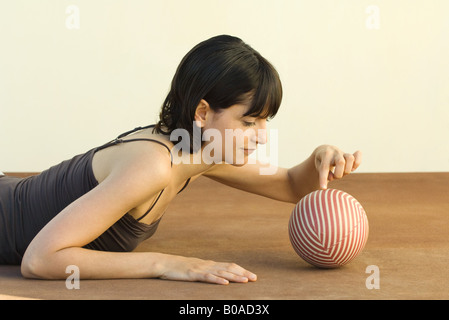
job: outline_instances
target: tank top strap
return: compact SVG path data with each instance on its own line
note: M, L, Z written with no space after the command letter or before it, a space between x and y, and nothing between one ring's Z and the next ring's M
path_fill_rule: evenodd
M109 147L123 143L127 143L137 141L147 141L154 142L163 146L167 149L170 154L171 158L171 165L173 168L173 155L170 148L162 142L155 139L145 138L138 138L123 140L123 138L135 132L145 129L150 128L156 125L150 125L143 127L138 127L134 129L121 134L115 139L95 149L95 152ZM159 194L148 210L140 217L136 219L139 223L144 217L146 217L156 204L162 195L165 189L163 189ZM182 192L187 186L192 178L189 178L186 182L183 187L178 193Z
M178 191L178 194L182 192L188 185L191 179L190 176L186 181L184 185L180 191Z
M140 126L133 129L129 131L123 133L118 136L117 139L120 139L132 133L142 130L154 127L156 126L153 124L151 125L150 125L142 127Z
M154 125L148 125L150 126L138 127L134 129L121 134L115 139L101 146L96 148L95 151L96 152L107 148L113 146L123 143L127 143L137 141L147 141L156 143L161 145L166 148L170 155L171 159L171 165L173 168L173 155L170 148L167 145L160 141L155 139L147 138L139 138L123 140L123 138L131 134L132 133L145 129L150 128L156 126Z
M145 217L146 217L156 204L163 193L165 189L162 189L158 196L147 211L140 217L135 220L139 222L141 221L139 220L141 220Z
M148 210L140 217L135 220L139 221L141 220L145 217L146 217L156 204L157 203L159 199L162 195L165 189L162 189L155 201L152 204ZM188 178L184 185L180 191L178 191L178 194L182 192L187 186L189 183L191 179L192 178Z

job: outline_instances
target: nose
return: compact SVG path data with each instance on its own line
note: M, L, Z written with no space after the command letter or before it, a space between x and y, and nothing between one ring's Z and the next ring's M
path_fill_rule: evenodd
M267 133L266 120L264 119L260 119L257 128L256 134L254 135L252 140L257 144L266 144L267 142Z

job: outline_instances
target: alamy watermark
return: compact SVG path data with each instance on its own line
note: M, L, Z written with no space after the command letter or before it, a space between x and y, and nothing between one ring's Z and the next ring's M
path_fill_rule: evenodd
M208 129L202 130L194 124L192 136L189 131L182 129L175 129L170 136L170 141L175 143L172 153L174 164L210 164L227 163L235 165L254 164L258 163L263 164L259 168L259 175L272 175L276 173L278 168L278 129L272 129L268 130L264 129L255 130L251 128L245 130L239 129L225 129L223 134L219 129ZM190 153L191 140L193 145L202 146L196 151ZM268 155L266 145L268 143L270 151Z
M376 265L370 265L365 268L365 273L370 274L366 279L365 284L366 288L370 290L375 289L380 289L380 268ZM70 265L66 267L65 273L69 275L65 282L66 288L70 290L76 289L80 289L80 270L78 266L74 265Z
M365 25L368 30L379 30L380 28L380 10L379 6L375 5L370 5L365 9L365 13L368 14L368 15L365 21Z
M76 5L69 5L68 7L67 5L65 12L66 14L65 25L68 30L76 30L80 29L80 10L78 6Z
M380 289L380 270L378 266L376 265L370 265L366 267L365 273L371 274L366 278L365 284L367 289L371 290L374 289Z
M71 4L67 6L65 12L66 14L65 25L68 30L80 30L80 9L78 5ZM365 21L365 27L369 30L380 30L380 9L378 5L370 5L365 8L365 13L368 15Z
M80 271L78 266L74 265L69 265L68 267L67 265L65 272L66 274L70 274L67 278L65 282L66 288L70 290L75 289L80 289Z

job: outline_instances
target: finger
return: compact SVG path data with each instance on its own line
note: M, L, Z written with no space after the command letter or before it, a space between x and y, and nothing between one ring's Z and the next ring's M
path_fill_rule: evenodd
M351 171L355 171L360 165L362 161L362 153L361 151L357 151L353 154L354 158L354 161L353 166Z
M248 282L248 278L244 276L238 275L228 271L222 270L217 272L217 276L218 276L229 281L235 282L239 282L244 283Z
M351 173L352 170L353 172L354 161L355 163L355 157L353 154L345 153L343 156L345 160L345 161L344 175L347 175Z
M226 285L230 282L226 279L222 277L215 275L211 273L206 273L199 277L198 277L197 281L199 281L211 283Z
M338 179L342 178L345 170L345 166L346 162L344 157L340 155L338 155L334 161L335 163L334 177Z
M250 281L256 281L257 279L257 275L251 272L247 271L246 275L245 275L248 279Z
M331 165L332 153L330 152L326 152L323 159L321 161L318 172L319 172L319 180L320 188L323 189L327 189L328 181L329 178L331 178Z
M319 175L319 182L320 188L324 190L327 189L328 181L332 173L331 171L330 173L330 168L328 164L323 164L320 166Z
M234 263L228 263L230 264L226 264L225 267L224 271L226 271L234 274L243 278L245 278L250 281L256 281L258 276L253 273Z

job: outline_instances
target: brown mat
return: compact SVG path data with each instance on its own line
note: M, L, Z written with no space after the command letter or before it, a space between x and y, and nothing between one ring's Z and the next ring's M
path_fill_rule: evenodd
M259 275L257 282L245 284L232 284L225 286L154 279L81 281L79 290L67 290L64 281L25 280L21 277L19 267L0 266L0 295L26 298L55 299L274 299L449 299L449 282L447 274L449 262L449 173L414 173L390 174L353 174L340 181L333 183L332 187L346 191L359 200L367 212L370 225L370 235L364 251L349 264L339 269L321 270L309 265L296 255L290 244L287 231L288 221L293 205L274 201L227 187L205 178L198 179L188 189L178 196L165 215L156 234L136 250L162 252L237 263ZM379 289L367 289L366 282L370 275L365 269L372 264L379 268Z

